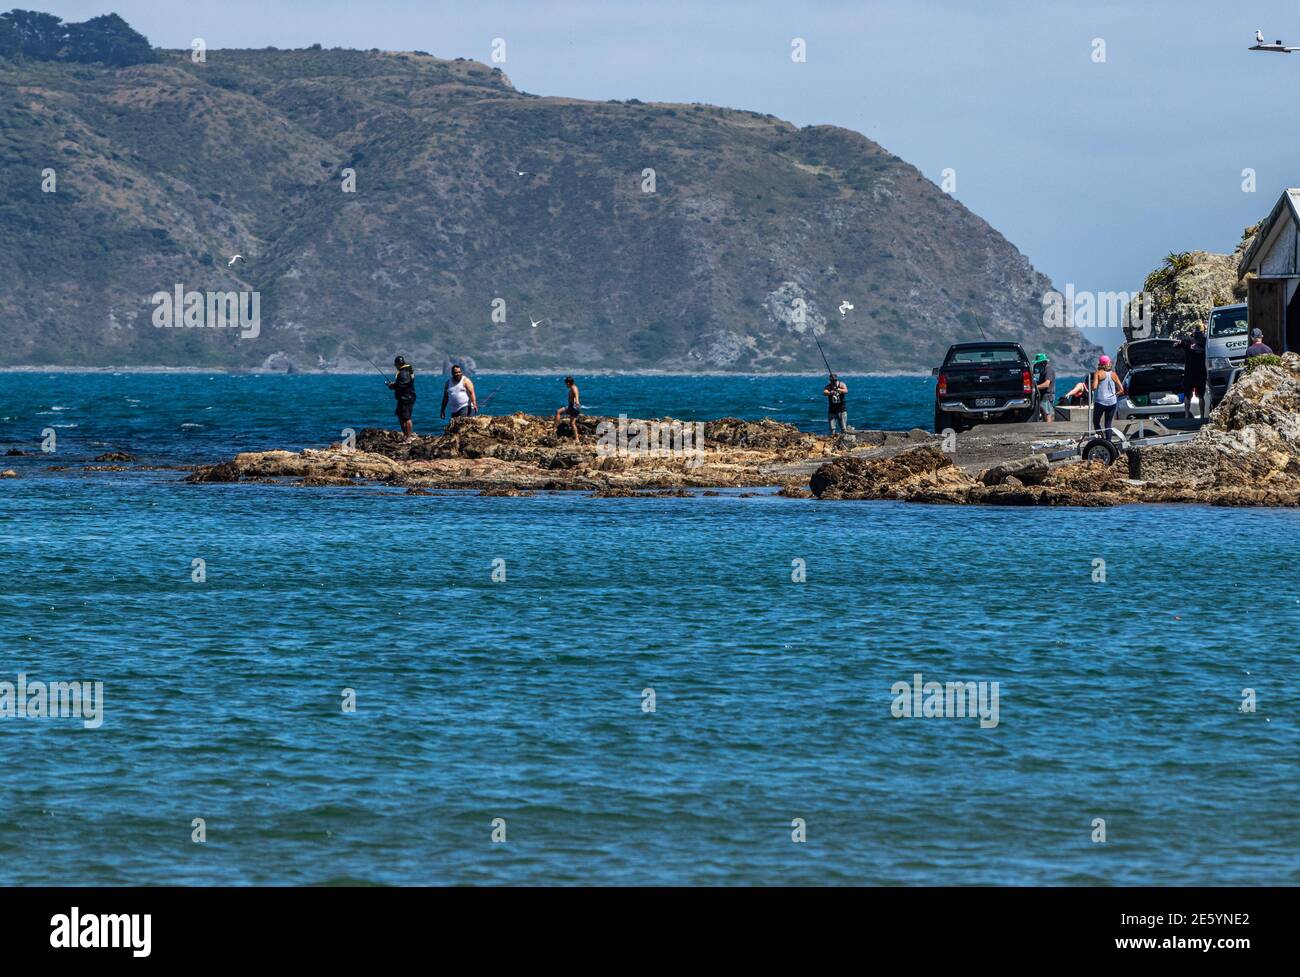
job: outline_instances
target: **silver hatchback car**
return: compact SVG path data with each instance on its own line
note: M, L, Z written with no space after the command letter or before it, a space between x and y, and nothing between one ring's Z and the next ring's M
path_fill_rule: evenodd
M1140 418L1163 419L1182 416L1187 412L1183 394L1186 357L1186 351L1175 340L1162 338L1130 341L1124 349L1124 358L1127 364L1122 378L1125 394L1117 400L1116 420ZM1190 407L1193 416L1200 416L1200 398L1193 392Z

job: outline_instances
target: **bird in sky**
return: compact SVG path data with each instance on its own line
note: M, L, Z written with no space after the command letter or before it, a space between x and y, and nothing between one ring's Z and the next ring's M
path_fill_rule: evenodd
M535 328L543 322L547 321L546 317L536 320L532 319L531 315L529 315L531 327Z
M247 263L241 254L236 254L228 260L228 267L233 267L237 263Z

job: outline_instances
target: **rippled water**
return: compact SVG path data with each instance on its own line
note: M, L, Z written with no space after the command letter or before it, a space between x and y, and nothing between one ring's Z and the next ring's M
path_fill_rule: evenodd
M0 680L102 680L105 722L94 730L73 719L0 718L0 883L588 883L1209 884L1300 883L1296 638L1300 601L1290 573L1300 512L1179 507L1017 510L755 498L593 499L559 493L530 498L412 497L385 488L305 489L264 485L183 485L175 471L84 474L79 463L110 445L157 459L212 460L243 448L326 442L341 426L389 422L384 390L373 408L340 400L370 391L363 378L0 376L1 444L33 448L53 406L65 406L57 456L5 459L23 476L0 485ZM784 417L809 412L805 378L727 379L621 378L617 402L639 413L760 416L753 403L785 395ZM918 672L930 680L999 682L999 720L893 718L891 686ZM923 423L930 390L918 378L866 381L863 402L894 426ZM557 385L541 378L521 383L503 409L548 407ZM192 819L206 819L207 844L191 843ZM340 710L342 689L356 690L356 714ZM492 819L505 818L507 842L492 843ZM790 841L794 818L806 821L807 843ZM1105 818L1107 843L1092 843L1094 818ZM1256 690L1257 712L1239 710L1245 688ZM191 582L193 559L206 561L206 583ZM806 582L791 581L793 560L806 561ZM642 712L643 689L654 689L656 712ZM493 561L505 560L506 581L492 582ZM1105 559L1106 583L1093 582L1095 559Z
M119 448L147 460L208 460L237 451L316 446L338 439L344 427L395 426L392 396L377 373L370 376L165 374L161 375L0 373L0 443L37 450L44 430L52 428L64 457ZM709 420L734 414L752 419L770 418L820 432L826 427L824 377L674 377L578 376L584 407L595 415ZM933 424L931 377L851 377L846 378L850 424L866 428L902 429ZM478 395L487 413L527 412L548 415L567 402L561 376L478 376ZM438 419L443 376L418 374L415 431L439 434L443 423Z

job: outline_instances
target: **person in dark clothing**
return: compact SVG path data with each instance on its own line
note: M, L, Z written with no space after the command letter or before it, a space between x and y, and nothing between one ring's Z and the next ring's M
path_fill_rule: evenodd
M388 382L388 386L394 391L396 400L396 414L401 425L405 444L414 441L412 414L416 396L413 367L405 361L404 357L397 355L394 361L397 374L394 380Z
M837 420L840 427L841 434L846 433L850 430L847 426L847 412L846 403L847 387L835 374L831 373L827 384L823 391L828 401L828 424L830 436L834 436Z
M1251 338L1252 342L1246 351L1246 360L1248 361L1255 356L1270 355L1274 352L1270 347L1263 342L1263 334L1259 327L1251 330Z
M1046 354L1040 353L1035 356L1033 364L1035 388L1038 394L1038 401L1035 410L1035 419L1041 419L1049 423L1054 422L1055 406L1055 393L1056 373Z
M1191 416L1193 396L1198 396L1200 414L1203 418L1207 411L1206 381L1207 377L1206 346L1206 334L1203 327L1199 327L1191 336L1179 340L1178 345L1185 351L1185 363L1183 379L1183 396L1184 416Z

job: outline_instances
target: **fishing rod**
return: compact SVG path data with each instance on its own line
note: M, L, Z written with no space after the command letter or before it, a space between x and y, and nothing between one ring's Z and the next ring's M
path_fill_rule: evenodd
M814 335L814 340L821 354L828 373L831 374L834 372L830 367L829 362L823 349L817 337Z
M377 371L381 373L387 384L388 380L386 372L379 367L372 358L367 355L355 345L349 342L348 344L351 348L374 366Z
M510 377L508 377L500 383L485 399L478 404L478 409L481 411L491 400L509 381Z

